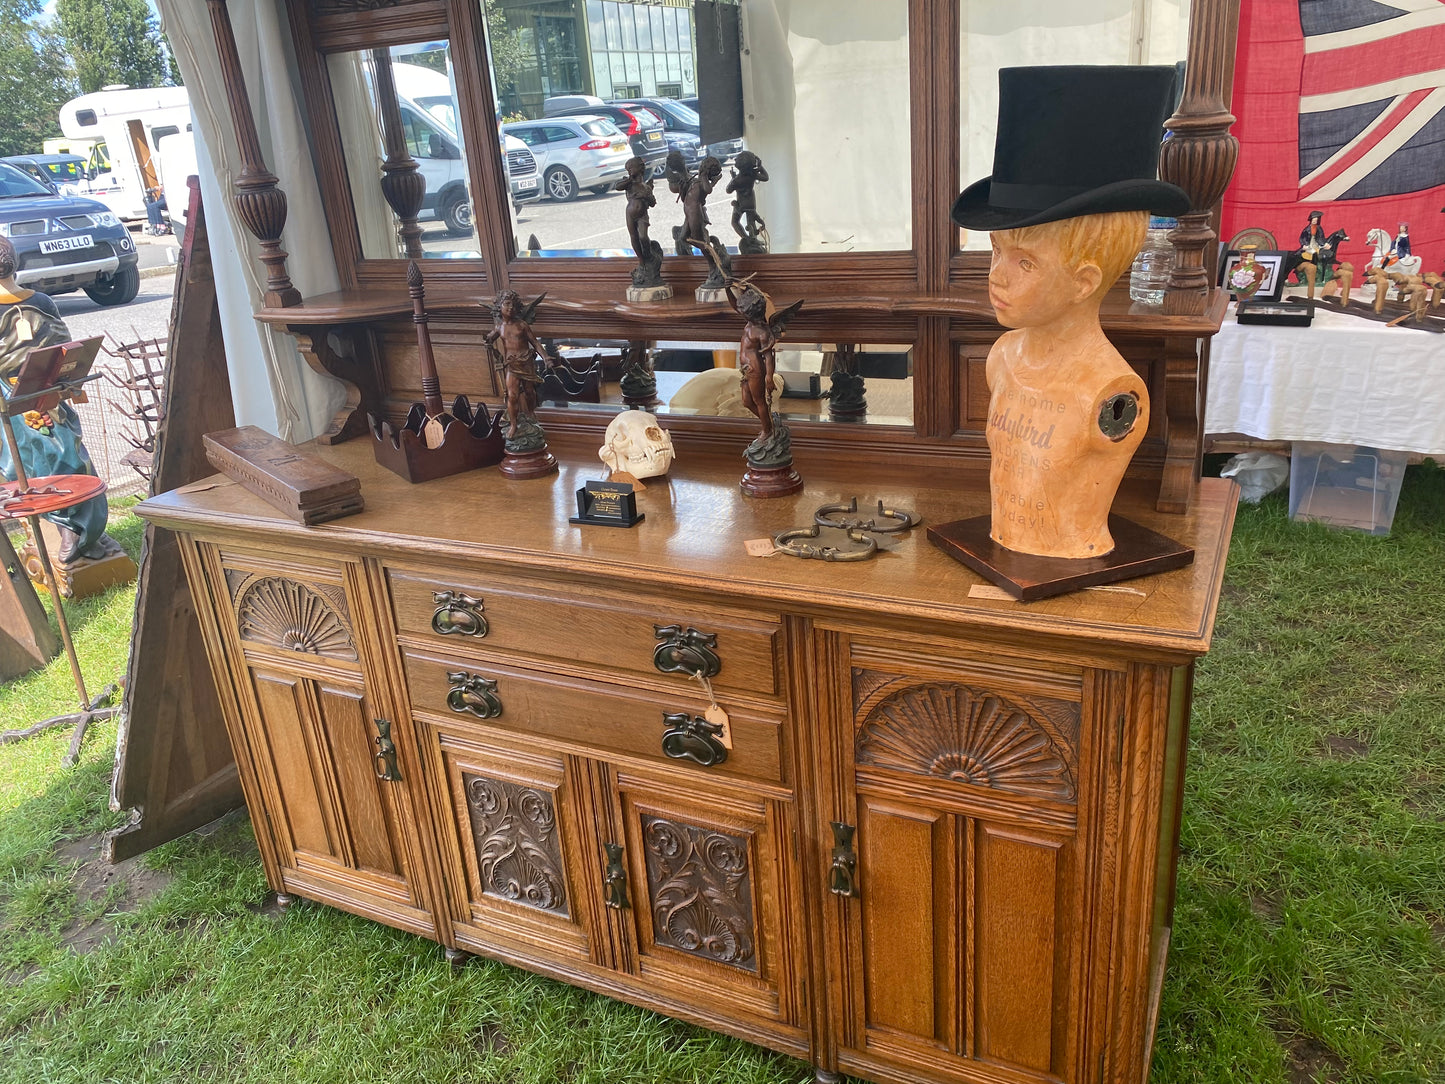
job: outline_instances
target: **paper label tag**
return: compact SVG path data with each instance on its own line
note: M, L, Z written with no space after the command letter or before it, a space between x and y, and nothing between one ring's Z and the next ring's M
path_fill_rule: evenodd
M747 555L757 557L771 557L777 552L775 544L771 538L745 540L743 544Z
M971 586L968 594L968 598L977 598L1008 601L1016 601L1010 594L1003 589L991 584L976 584Z
M627 472L621 471L614 471L609 474L608 480L613 481L631 484L636 490L642 490L646 488L642 481Z
M206 479L178 487L175 492L185 494L197 493L213 489L236 484L233 479L225 478L223 479Z
M714 702L704 711L704 718L711 724L721 728L718 739L727 749L732 750L733 744L729 718L725 710Z

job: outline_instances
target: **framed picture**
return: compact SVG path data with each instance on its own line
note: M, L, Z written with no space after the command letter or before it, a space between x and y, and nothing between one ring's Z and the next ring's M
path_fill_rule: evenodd
M1283 264L1286 253L1276 250L1254 250L1254 260L1265 272L1256 291L1248 296L1249 300L1260 302L1279 301L1284 285ZM1230 249L1222 251L1216 284L1238 298L1240 293L1230 284L1230 277L1245 257L1241 250Z

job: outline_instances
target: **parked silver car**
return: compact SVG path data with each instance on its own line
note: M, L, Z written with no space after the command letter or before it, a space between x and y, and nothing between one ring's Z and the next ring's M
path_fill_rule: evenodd
M543 179L542 187L545 194L560 202L567 202L575 198L583 188L598 194L606 192L613 183L625 175L625 163L633 155L628 139L610 119L585 115L547 118L541 120L511 122L503 125L504 132L521 140L532 152Z

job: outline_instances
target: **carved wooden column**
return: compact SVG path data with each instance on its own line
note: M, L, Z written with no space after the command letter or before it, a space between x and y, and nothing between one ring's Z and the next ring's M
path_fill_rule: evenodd
M244 224L260 243L262 251L261 260L266 267L267 285L264 300L267 307L289 307L301 304L301 296L290 280L286 268L287 253L279 246L287 215L287 201L275 175L269 171L262 156L229 15L225 0L208 0L211 21L229 104L243 161L241 173L234 183L234 204Z
M417 219L425 197L426 181L406 147L405 134L396 94L390 51L384 46L372 50L376 89L386 158L382 165L381 187L384 197L400 221L400 231L405 257L415 260L424 257L420 242L422 231Z
M1236 118L1228 110L1239 17L1239 0L1195 0L1191 14L1184 94L1178 112L1165 123L1173 136L1162 144L1159 176L1183 188L1191 197L1191 210L1180 217L1179 227L1170 234L1177 254L1165 300L1166 313L1201 313L1214 276L1204 262L1205 248L1216 236L1208 221L1235 171L1239 142L1229 131Z

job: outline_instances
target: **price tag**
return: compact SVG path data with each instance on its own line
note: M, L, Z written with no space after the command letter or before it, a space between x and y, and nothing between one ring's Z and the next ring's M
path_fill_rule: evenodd
M731 750L733 746L729 716L726 712L716 701L710 681L700 670L692 675L703 687L709 702L709 706L704 713L704 718L711 724L720 728L718 739L725 748Z
M777 552L775 544L771 538L746 540L743 544L748 556L759 557L771 557Z

